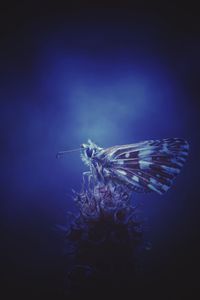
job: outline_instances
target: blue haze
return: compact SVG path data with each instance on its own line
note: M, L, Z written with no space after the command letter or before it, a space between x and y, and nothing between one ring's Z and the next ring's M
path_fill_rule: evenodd
M66 24L37 33L37 23L19 36L19 55L3 65L4 73L10 76L3 77L1 120L5 129L2 141L4 159L2 163L3 205L3 219L7 234L11 237L10 244L10 254L14 248L14 259L18 268L25 270L26 264L30 265L31 270L59 269L62 260L60 252L62 244L53 230L55 224L65 224L66 210L75 211L74 203L70 197L71 189L80 189L82 174L86 169L81 160L79 152L72 153L60 160L56 159L56 151L76 148L89 138L102 147L107 147L118 144L132 143L148 139L156 139L170 137L181 137L187 139L192 146L189 158L181 173L168 193L162 197L152 193L151 195L133 194L133 201L144 202L143 213L148 220L149 232L145 233L145 238L152 241L152 261L157 263L157 252L161 257L159 263L168 257L166 247L171 254L175 241L181 243L190 238L193 228L198 224L196 212L197 205L194 194L196 179L196 159L198 143L196 96L185 83L186 74L193 72L198 60L195 48L191 42L189 50L181 53L174 58L174 53L179 53L180 44L168 46L169 40L156 25L141 25L136 29L115 25L107 27ZM23 36L26 36L26 46L23 46ZM182 44L187 43L187 39L183 39ZM36 274L30 278L38 278Z

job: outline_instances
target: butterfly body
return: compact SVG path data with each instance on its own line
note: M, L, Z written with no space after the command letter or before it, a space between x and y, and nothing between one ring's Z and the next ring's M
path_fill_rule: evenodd
M154 191L160 194L165 193L171 186L174 179L179 173L185 161L188 154L189 147L188 143L184 139L176 138L167 138L169 139L155 140L151 140L133 144L115 146L104 149L98 146L90 140L88 140L88 144L83 144L81 147L82 150L81 157L83 161L90 169L90 175L95 183L101 181L104 183L110 181L116 184L124 185L134 191L139 192L147 192Z

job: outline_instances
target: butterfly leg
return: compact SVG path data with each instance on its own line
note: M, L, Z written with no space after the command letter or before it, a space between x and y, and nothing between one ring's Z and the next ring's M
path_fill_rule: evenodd
M85 172L83 172L82 177L83 181L82 186L82 190L84 190L84 189L87 185L89 183L89 179L91 175L91 172L89 171Z
M88 189L93 196L93 194L95 185L95 181L94 177L92 173L91 172L88 176Z

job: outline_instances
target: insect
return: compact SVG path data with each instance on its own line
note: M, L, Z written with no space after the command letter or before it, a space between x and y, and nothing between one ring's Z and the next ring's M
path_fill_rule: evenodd
M188 143L186 140L179 138L165 138L167 139L155 140L150 140L137 143L110 147L105 149L98 146L90 140L85 144L81 144L81 157L84 163L90 168L90 172L85 172L84 175L88 176L90 182L92 181L94 185L98 182L105 184L109 182L113 182L113 184L119 184L128 188L133 191L140 192L147 192L154 191L160 194L166 193L179 173L185 162L188 155L189 147ZM58 154L62 154L68 151L63 151Z

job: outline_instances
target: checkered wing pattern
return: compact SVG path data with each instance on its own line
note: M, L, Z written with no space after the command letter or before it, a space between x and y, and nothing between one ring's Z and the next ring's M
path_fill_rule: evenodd
M105 164L105 168L112 180L116 180L128 186L133 190L139 192L145 192L154 191L160 194L166 193L171 186L174 180L179 173L185 162L188 154L189 146L186 140L178 138L166 138L168 139L156 140L151 140L138 143L112 147L102 150L101 155L107 163Z

